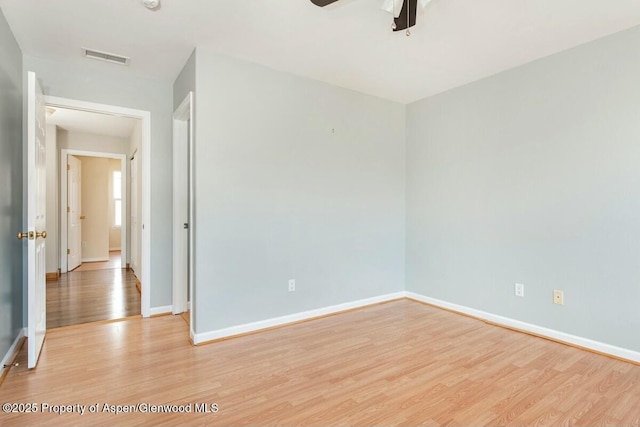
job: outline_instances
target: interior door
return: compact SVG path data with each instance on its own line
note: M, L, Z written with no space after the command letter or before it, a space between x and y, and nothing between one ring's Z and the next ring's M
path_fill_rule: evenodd
M140 271L138 270L139 260L139 248L140 240L138 218L138 165L137 154L136 154L131 158L130 169L131 176L130 179L130 217L131 239L131 245L130 266L139 278L140 276Z
M82 233L81 210L81 172L82 164L81 160L74 156L68 154L67 165L67 184L68 188L67 195L68 200L67 217L68 248L67 253L68 270L70 271L78 267L81 263L82 257L81 250Z
M28 72L27 111L27 203L28 248L27 272L28 290L27 300L28 308L27 324L28 352L28 368L35 368L44 342L46 332L46 322L45 243L46 233L44 229L46 225L46 181L45 112L44 97L34 72Z
M189 170L188 151L188 121L177 120L174 115L173 178L173 296L172 306L174 315L188 311L189 255L189 186L188 174Z

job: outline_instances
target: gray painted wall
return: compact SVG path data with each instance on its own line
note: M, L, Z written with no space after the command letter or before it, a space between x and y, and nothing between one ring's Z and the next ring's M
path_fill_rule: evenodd
M198 49L196 65L197 89L195 167L195 200L196 252L195 257L196 329L198 333L404 290L405 180L405 109L402 105L211 53ZM287 289L288 279L296 279L297 291L290 294Z
M125 67L86 59L75 63L55 61L24 55L24 71L35 71L42 83L45 94L55 96L149 111L151 112L151 258L151 275L149 282L151 293L151 308L172 305L171 285L172 267L171 255L172 247L171 225L172 213L171 203L172 139L172 85L132 75Z
M14 237L17 232L22 230L22 191L23 187L22 180L22 97L22 54L0 9L0 217L0 361L4 357L23 326L23 278L22 243Z
M174 83L173 90L173 103L174 111L182 102L190 91L196 92L196 83L195 79L196 73L196 51L194 50L187 61Z
M640 352L640 48L640 26L407 106L407 290ZM553 289L565 290L565 306L552 304ZM525 283L525 298L514 297L515 282Z

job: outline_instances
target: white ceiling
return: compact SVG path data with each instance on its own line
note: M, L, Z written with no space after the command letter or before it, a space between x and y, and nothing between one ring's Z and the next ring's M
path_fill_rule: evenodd
M340 0L336 7L320 9L307 0L162 0L162 8L154 13L141 6L141 0L0 0L0 5L24 53L40 57L71 61L90 61L80 57L81 48L86 47L132 57L130 72L172 83L194 47L202 46L217 52L392 100L408 103L607 35L640 24L640 0L434 0L420 15L410 37L390 31L391 16L379 8L384 0ZM122 67L105 62L104 67Z
M49 110L46 120L48 124L53 124L65 130L100 135L111 136L121 138L128 138L131 134L137 122L137 119L112 115L84 111L55 107L52 115Z

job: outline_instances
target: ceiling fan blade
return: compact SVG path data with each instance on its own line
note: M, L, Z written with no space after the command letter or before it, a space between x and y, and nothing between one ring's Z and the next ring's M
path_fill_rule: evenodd
M394 18L395 25L393 31L399 31L404 30L413 26L416 24L417 0L405 0L402 7L400 14L397 18Z
M324 7L331 4L339 0L311 0L311 2L315 5L320 7Z

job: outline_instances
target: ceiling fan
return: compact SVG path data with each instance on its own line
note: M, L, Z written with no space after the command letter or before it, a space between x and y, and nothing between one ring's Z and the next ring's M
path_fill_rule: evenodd
M423 8L432 0L385 0L383 4L382 9L387 11L393 14L393 19L392 30L395 31L407 30L406 34L410 36L409 28L415 25L418 6ZM340 0L311 0L312 3L320 7L325 7Z

